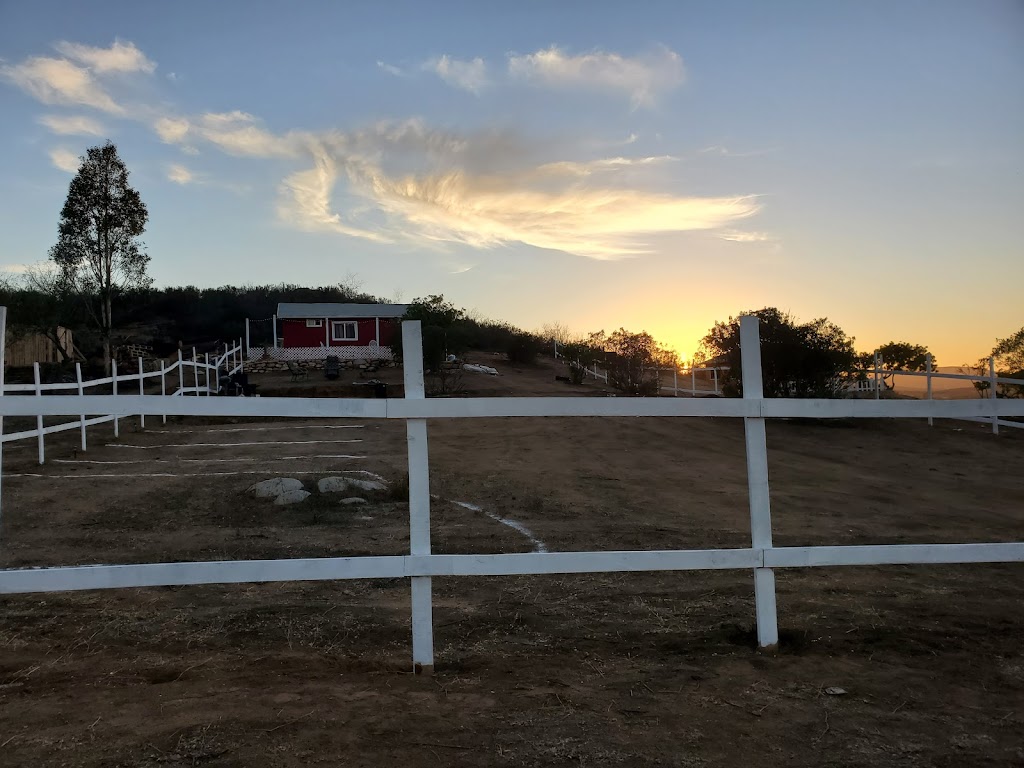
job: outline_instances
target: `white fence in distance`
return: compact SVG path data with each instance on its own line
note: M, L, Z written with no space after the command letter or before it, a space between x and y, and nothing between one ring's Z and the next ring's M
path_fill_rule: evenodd
M75 363L76 378L75 382L41 383L39 362L33 364L34 384L6 384L0 372L0 394L43 397L43 393L65 392L76 399L86 396L86 390L110 386L113 396L125 391L121 386L137 382L137 394L145 396L146 380L160 379L160 396L169 397L217 394L219 387L219 376L223 369L229 376L243 370L242 345L237 343L233 348L228 348L211 363L207 353L201 362L193 347L192 359L185 359L180 350L177 361L168 366L161 360L159 369L146 372L143 358L138 358L138 372L129 374L119 374L116 361L111 361L111 376L83 381L81 363ZM42 415L36 415L36 428L5 434L0 416L0 444L30 438L37 438L39 464L45 464L45 435L79 429L81 450L87 451L87 427L112 422L114 437L119 436L119 415L89 415L90 411L82 409L77 420L44 427ZM145 414L140 412L140 426L145 428ZM4 343L0 339L0 361L4 351ZM168 391L169 380L174 386L173 391ZM167 413L163 413L162 420L166 424ZM5 316L0 321L0 325L5 324Z
M176 562L0 570L0 594L181 585L348 579L410 578L413 669L424 672L434 666L431 577L730 569L752 569L755 579L755 608L759 646L770 649L778 640L774 568L894 564L1024 562L1024 542L775 547L772 540L765 420L771 418L906 418L1023 417L1024 400L997 399L964 401L776 399L762 397L758 319L744 316L741 320L744 398L590 398L568 397L428 399L424 398L420 323L403 323L403 340L406 351L405 398L388 399L300 398L161 398L133 395L80 397L71 405L65 397L0 397L0 416L61 415L82 410L120 415L151 414L264 417L392 419L406 420L409 476L410 551L408 555L202 562ZM438 555L431 552L427 418L556 417L730 417L744 420L751 535L751 547L734 549L560 552L509 554Z

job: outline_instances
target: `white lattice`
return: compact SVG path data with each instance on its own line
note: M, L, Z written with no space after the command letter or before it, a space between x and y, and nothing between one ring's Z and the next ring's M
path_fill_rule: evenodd
M263 359L269 359L283 361L320 361L331 355L335 356L342 360L350 360L365 361L382 360L389 361L393 360L392 350L386 346L369 345L365 346L302 347L285 348L261 347L249 348L248 361L257 361Z

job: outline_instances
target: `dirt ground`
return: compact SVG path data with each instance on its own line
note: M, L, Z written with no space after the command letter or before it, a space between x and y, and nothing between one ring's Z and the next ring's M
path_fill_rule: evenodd
M754 649L752 575L747 571L434 579L436 674L412 676L407 580L166 588L0 597L0 764L14 766L717 766L1024 766L1024 567L1016 565L777 570L782 648L773 656ZM408 549L404 425L398 422L205 420L188 418L140 431L132 420L114 441L109 424L91 428L89 453L74 452L75 431L47 439L47 465L36 464L34 440L5 445L0 563L5 567L158 561L405 553ZM535 542L497 518L516 521L551 550L741 547L749 545L742 424L734 419L469 419L430 424L433 549L441 553L531 551ZM775 542L780 545L1024 540L1024 434L988 435L984 424L863 421L768 423ZM463 382L475 394L600 395L598 385L571 388L544 365ZM389 491L366 494L369 504L346 506L314 489L322 476L374 472L390 480ZM251 482L275 476L298 476L315 494L302 504L283 508L245 493ZM331 384L315 380L291 384L286 374L259 382L266 393L332 394Z

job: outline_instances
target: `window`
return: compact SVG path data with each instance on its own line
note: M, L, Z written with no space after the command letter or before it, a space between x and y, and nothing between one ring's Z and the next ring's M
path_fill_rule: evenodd
M306 328L319 328L323 327L323 320L319 319L306 319Z
M332 331L332 341L354 341L358 339L357 323L353 321L332 321L331 325Z

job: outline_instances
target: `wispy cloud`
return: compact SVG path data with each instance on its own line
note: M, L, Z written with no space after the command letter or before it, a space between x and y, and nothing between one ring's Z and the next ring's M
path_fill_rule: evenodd
M149 124L159 139L189 152L212 149L237 157L281 160L294 165L278 184L277 215L282 223L302 231L327 233L418 248L444 249L449 242L485 248L520 242L597 259L612 259L647 253L652 234L707 229L733 240L750 241L757 233L737 233L733 226L759 211L757 198L747 195L703 197L668 190L661 167L677 159L670 156L623 156L632 139L601 148L585 140L573 144L520 137L510 132L464 133L434 129L419 119L371 124L352 131L273 130L254 115L237 110L176 116L164 107L136 105L126 113L101 86L94 73L152 72L154 64L132 45L119 42L107 50L62 43L65 59L32 58L0 72L44 103L83 104ZM635 59L604 51L572 56L553 48L508 60L508 75L539 86L592 88L624 94L636 106L653 104L658 96L683 81L680 57L666 48ZM488 86L488 68L482 59L463 61L444 56L431 62L431 71L456 86L476 93ZM175 183L230 187L177 162L166 167L167 178ZM55 166L74 174L79 158L59 147L49 154ZM51 131L73 124L47 118Z
M727 230L719 233L719 237L725 240L742 243L767 242L772 242L776 239L768 233L760 232L732 230Z
M553 88L578 88L616 92L629 96L633 107L651 107L662 93L677 87L684 81L685 73L681 57L670 49L662 47L654 52L631 58L617 53L599 51L578 55L570 55L555 45L547 49L524 55L509 55L508 72L514 78L539 86Z
M54 167L63 171L74 174L78 172L81 162L78 156L66 148L59 147L50 150L49 156Z
M85 135L102 136L107 132L104 127L99 121L87 116L80 116L44 115L39 118L39 122L54 133L62 135Z
M436 74L449 85L478 95L488 84L486 61L478 57L471 60L459 60L446 55L441 56L423 63L423 68Z
M378 60L376 63L379 68L387 73L397 77L404 77L408 74L404 70L394 65Z
M31 265L23 264L4 264L0 266L0 273L17 274L24 274L31 270Z
M170 164L167 169L167 178L171 181L180 185L187 185L196 181L196 179L192 171L180 164Z
M160 117L154 122L153 127L159 138L165 143L180 143L186 136L189 130L190 125L188 120L179 118L165 117Z
M55 48L67 58L80 62L99 74L118 72L135 72L152 73L157 65L149 59L132 43L116 40L110 48L101 48L63 41L56 44Z
M86 106L113 114L122 114L124 109L114 101L87 68L81 67L67 60L45 57L32 57L17 65L0 67L0 76L15 84L31 96L44 104Z
M0 66L0 77L13 83L37 100L45 104L82 106L96 109L114 115L123 115L126 111L110 94L102 80L111 75L130 73L152 73L156 65L131 43L116 41L107 49L63 41L55 45L62 58L42 56L29 57L19 64Z

